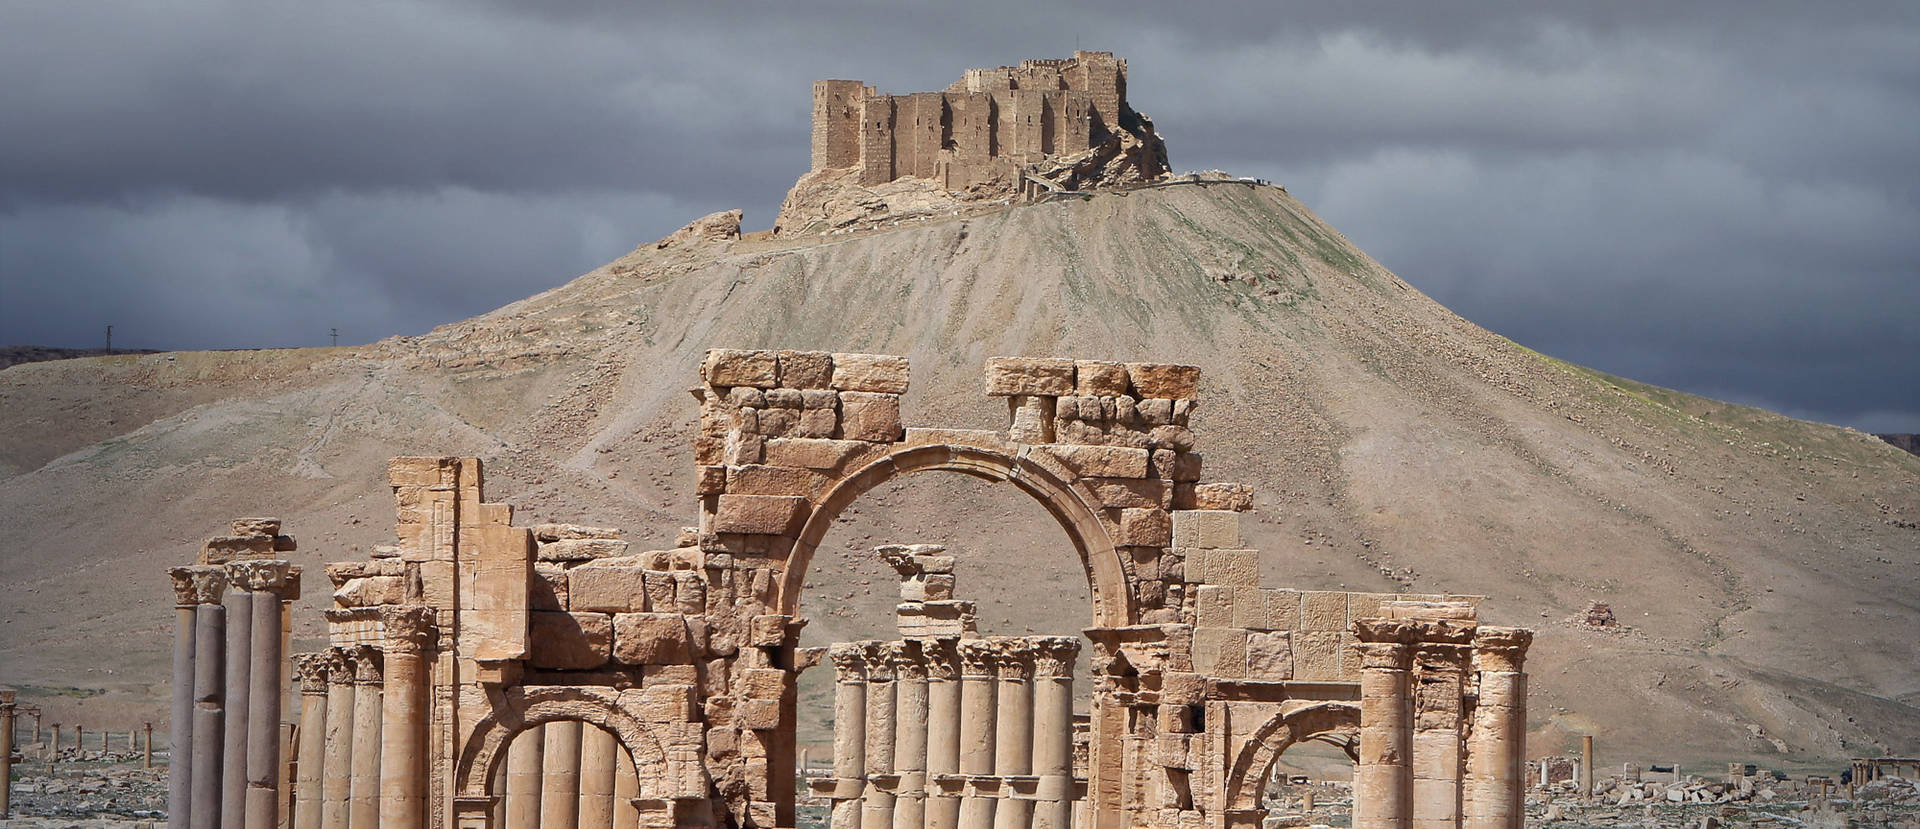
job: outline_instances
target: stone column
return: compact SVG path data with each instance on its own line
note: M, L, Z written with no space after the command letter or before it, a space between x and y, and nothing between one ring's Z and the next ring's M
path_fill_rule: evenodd
M327 689L326 716L322 728L324 751L321 767L321 825L325 829L350 829L351 776L353 756L353 721L357 709L355 697L354 670L346 652L338 647L323 651Z
M281 761L281 712L283 666L282 603L290 566L285 560L249 560L229 564L230 578L244 591L250 618L249 646L247 653L248 701L244 762L244 829L275 829L279 826ZM229 755L228 763L237 763L241 759Z
M616 763L613 793L613 829L639 829L639 811L632 801L640 795L639 779L636 766L629 751L616 743Z
M225 829L244 829L246 815L247 755L250 693L249 671L252 665L252 616L250 597L244 593L239 570L229 564L228 579L231 590L222 601L226 619L224 653L224 722L221 740L220 828Z
M153 727L151 722L144 722L142 729L142 744L143 767L150 769L153 765L153 756L152 737Z
M919 642L903 641L889 651L890 665L894 671L896 704L894 742L895 770L900 776L893 825L897 829L924 829L926 814L926 788L929 735L929 689L927 665Z
M11 772L16 712L16 698L14 690L0 690L0 819L11 818L10 804Z
M960 768L960 687L958 657L953 640L926 640L921 643L928 671L928 705L927 776L958 774ZM927 829L958 829L961 800L957 797L934 793L927 799L925 821Z
M1461 824L1464 683L1471 655L1470 647L1462 644L1426 642L1415 647L1414 708L1412 745L1413 829L1457 829Z
M323 765L325 761L325 728L329 688L328 652L299 654L292 659L301 690L294 788L295 802L292 824L295 829L315 829L322 824L323 782Z
M352 727L352 753L348 815L350 829L377 829L379 824L380 778L382 747L381 731L383 708L382 678L384 654L370 645L355 646L351 656L354 673L354 703Z
M1591 800L1593 792L1594 744L1594 737L1590 735L1582 735L1581 742L1580 789L1583 800Z
M832 829L861 829L861 808L866 776L865 759L867 678L865 656L858 644L841 642L830 647L828 655L835 669L834 748L833 768L835 780L831 822Z
M506 760L507 770L506 802L507 806L507 819L503 829L514 827L539 827L545 740L544 726L536 725L513 736L509 742Z
M1358 767L1355 772L1353 829L1410 829L1412 782L1410 765L1412 707L1409 680L1411 648L1404 642L1369 640L1369 632L1363 628L1358 649L1362 658L1360 686L1361 718Z
M866 829L889 829L893 824L896 795L875 778L894 774L895 767L896 694L891 650L900 646L898 642L876 642L868 645L866 651L868 683L866 698L866 739L865 752L867 779L862 805L862 826Z
M999 675L996 703L994 773L1000 777L1032 775L1033 731L1033 681L1034 657L1029 640L1014 639L1002 641L1003 650L998 661ZM1010 798L1011 791L1003 789L1002 798L997 805L993 825L997 829L1028 829L1032 822L1034 803L1029 800Z
M1474 786L1465 823L1468 829L1520 829L1524 826L1526 678L1522 670L1525 653L1532 640L1532 632L1524 629L1482 626L1477 629L1474 643L1479 692L1468 749L1469 778Z
M544 726L545 746L543 750L543 785L539 826L543 829L577 829L581 748L581 722L577 720L549 722Z
M1040 778L1038 798L1034 805L1033 826L1037 829L1071 829L1073 805L1073 675L1080 647L1079 639L1067 637L1043 637L1035 640L1035 660L1032 773Z
M380 619L385 630L382 705L379 823L382 829L425 829L427 793L427 747L429 664L427 655L438 639L432 610L425 607L383 606Z
M589 724L582 727L581 765L578 823L584 829L610 829L614 819L615 760L618 742L612 733L602 728Z
M223 705L227 610L219 601L226 588L226 575L223 567L186 568L203 571L195 575L203 591L194 610L195 627L193 696L194 700L190 770L191 784L186 826L196 829L216 829L221 826L222 762L225 710Z
M210 592L212 602L219 602L219 593L225 589L224 571L219 568L201 567L177 567L168 571L176 599L175 642L172 658L172 708L171 712L167 811L170 823L177 828L190 825L191 777L193 746L193 728L196 710L194 687L196 675L196 609Z
M962 775L990 775L995 774L996 706L998 647L988 640L959 640L957 647L961 670L959 770ZM992 829L995 817L995 799L974 794L969 783L969 792L962 799L959 811L960 829Z

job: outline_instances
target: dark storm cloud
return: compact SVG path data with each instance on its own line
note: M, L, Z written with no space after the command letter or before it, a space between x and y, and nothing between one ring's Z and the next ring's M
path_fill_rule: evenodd
M0 6L0 341L89 346L109 323L122 343L172 347L316 344L337 324L348 342L417 331L537 292L713 209L746 207L750 225L767 226L783 190L807 164L808 83L818 77L860 78L892 92L940 88L967 68L1099 47L1131 59L1133 103L1158 120L1179 168L1220 168L1275 178L1397 272L1467 317L1540 350L1618 374L1867 429L1920 431L1920 373L1912 366L1920 285L1920 15L1912 4L1771 3L1225 3L947 4L927 12L881 3L377 2L179 2L157 5L27 1Z

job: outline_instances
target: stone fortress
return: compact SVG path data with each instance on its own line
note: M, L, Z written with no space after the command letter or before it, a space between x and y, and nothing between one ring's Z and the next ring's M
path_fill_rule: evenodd
M1253 829L1267 816L1263 792L1282 752L1310 740L1339 745L1355 762L1356 828L1521 827L1528 630L1480 625L1474 597L1297 591L1261 586L1256 551L1241 547L1238 521L1253 504L1248 486L1206 481L1189 417L1198 404L1199 370L1188 365L998 358L987 364L986 392L1007 401L1004 429L906 428L899 415L910 372L902 356L797 351L712 350L702 368L694 478L701 514L672 550L633 551L618 530L566 525L515 526L511 505L486 501L478 458L398 457L387 468L397 511L395 542L364 560L327 565L329 648L296 657L301 697L290 759L274 738L286 602L299 588L273 520L236 521L234 534L211 540L196 566L177 568L176 728L169 809L179 827L275 827L282 807L296 829L543 827L797 827L797 676L830 660L836 684L833 776L809 784L831 803L835 829ZM934 544L879 549L902 576L898 640L799 648L807 569L834 519L879 485L920 471L966 474L1025 492L1056 518L1088 578L1092 600L1084 636L987 637L974 632L972 604L956 597L952 556ZM1072 715L1072 682L1084 640L1093 678L1089 716Z
M944 91L891 95L856 80L821 80L813 85L811 169L789 196L775 227L782 232L797 231L842 216L863 200L895 201L900 208L917 198L938 203L1017 197L1157 180L1169 172L1165 146L1148 118L1132 109L1126 99L1127 64L1109 52L1077 51L1071 59L1024 60L1017 66L970 70ZM943 201L935 193L958 194ZM908 184L875 190L896 181Z

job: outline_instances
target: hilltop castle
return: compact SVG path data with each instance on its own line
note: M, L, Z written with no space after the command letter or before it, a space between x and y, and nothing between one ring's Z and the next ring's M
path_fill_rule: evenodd
M1133 110L1126 101L1127 63L1108 52L1077 51L1071 59L1024 60L1017 66L966 70L963 77L943 91L890 95L856 80L821 80L813 85L812 168L791 193L776 228L796 229L821 223L840 226L833 213L871 218L875 194L864 190L911 178L921 185L904 187L921 201L944 202L929 190L951 191L966 201L1152 180L1168 172L1165 148L1149 119ZM868 204L868 209L847 213L849 204ZM796 209L811 215L795 218Z

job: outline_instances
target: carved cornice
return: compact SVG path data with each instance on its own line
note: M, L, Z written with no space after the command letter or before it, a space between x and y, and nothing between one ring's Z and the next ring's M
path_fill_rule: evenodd
M1031 640L1033 644L1032 650L1036 675L1042 678L1054 678L1071 677L1081 646L1080 640L1072 637L1036 637Z
M1411 665L1411 645L1399 642L1368 642L1364 641L1353 645L1354 649L1362 656L1362 670L1372 670L1407 671Z
M430 608L415 606L383 606L379 615L386 634L384 641L385 650L390 653L421 654L432 648L437 640L434 612Z
M176 604L183 607L187 606L219 603L227 588L227 575L224 567L216 565L198 565L170 568L168 572L176 597Z
M1409 644L1425 643L1444 644L1465 644L1472 641L1476 627L1475 622L1443 619L1408 619L1371 618L1353 621L1351 630L1361 642L1379 642Z
M269 592L278 594L286 587L291 567L289 561L276 559L252 559L235 561L227 563L228 579L236 588L249 592Z

